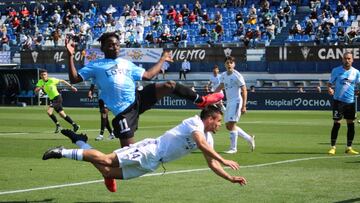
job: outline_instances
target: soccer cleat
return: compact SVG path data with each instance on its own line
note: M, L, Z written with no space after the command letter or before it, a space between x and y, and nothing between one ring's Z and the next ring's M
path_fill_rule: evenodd
M224 153L229 154L233 154L237 153L237 150L235 149L231 149L229 150L224 152Z
M44 160L51 159L55 158L56 159L62 158L62 151L64 148L63 146L59 146L57 147L51 148L46 151L43 155L42 159Z
M61 129L61 126L60 125L56 125L56 129L55 129L54 133L59 133Z
M101 135L98 135L95 139L95 141L100 141L104 139L104 136L100 134Z
M334 145L328 152L329 155L335 155L336 153L336 148Z
M109 139L110 140L115 139L115 137L113 133L109 134L108 140Z
M111 178L104 178L104 183L109 191L112 192L116 192L117 190L116 180Z
M251 148L252 153L255 149L255 135L251 135L252 138L250 142Z
M209 95L202 96L203 102L196 104L198 108L204 108L209 105L214 104L220 101L224 98L224 94L221 92L216 92L218 93L207 94Z
M76 132L79 130L80 126L76 124L74 124L73 127L73 131Z
M354 155L358 155L360 153L358 152L353 149L351 148L353 147L347 147L347 149L345 151L346 154Z
M80 134L78 134L69 129L65 129L61 130L61 133L70 139L74 144L78 141L80 140L86 143L88 139L87 135L82 133Z

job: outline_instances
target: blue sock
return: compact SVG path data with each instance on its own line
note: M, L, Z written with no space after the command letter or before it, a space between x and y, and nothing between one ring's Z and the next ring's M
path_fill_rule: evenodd
M78 148L85 149L92 149L93 147L87 143L83 142L85 141L79 140L74 143L78 146L80 147Z

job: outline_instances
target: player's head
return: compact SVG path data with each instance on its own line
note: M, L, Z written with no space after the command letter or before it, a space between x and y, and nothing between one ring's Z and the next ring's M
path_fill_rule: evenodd
M204 122L205 132L211 132L215 133L220 128L221 124L222 117L223 113L219 107L215 105L210 105L206 107L201 111L200 116L201 120Z
M226 58L225 62L225 66L227 70L228 71L232 71L235 67L235 58L231 56L230 56Z
M216 75L219 73L219 69L218 65L215 64L213 68L213 72L215 76Z
M47 80L48 78L48 74L47 70L42 70L40 73L40 78L43 80Z
M114 59L118 57L120 50L119 36L114 32L106 32L99 37L98 41L100 42L101 46L101 51L103 51L105 56L105 58L109 58Z
M343 55L343 59L342 59L344 67L348 69L349 68L352 66L353 60L353 53L349 51L345 52Z

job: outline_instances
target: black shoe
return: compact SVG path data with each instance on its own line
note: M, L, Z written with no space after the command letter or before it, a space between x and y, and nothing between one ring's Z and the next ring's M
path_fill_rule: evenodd
M63 146L59 146L57 147L51 148L46 151L43 155L42 159L45 160L55 158L57 159L62 158L62 151L64 148Z
M74 144L78 141L80 140L86 143L88 139L87 135L82 133L80 134L78 134L69 129L65 129L61 130L61 133L70 139Z
M61 126L60 125L56 125L56 129L55 129L54 133L59 133L61 129Z
M76 124L74 124L73 127L73 131L76 132L79 130L80 126Z

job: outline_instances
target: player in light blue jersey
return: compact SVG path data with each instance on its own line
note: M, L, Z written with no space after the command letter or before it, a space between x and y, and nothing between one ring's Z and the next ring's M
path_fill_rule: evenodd
M345 52L342 59L343 65L333 69L331 75L328 85L328 93L333 96L333 119L334 121L331 133L331 148L328 153L331 155L335 155L336 151L336 141L338 136L338 132L340 127L340 122L342 118L346 119L347 123L347 147L344 153L351 154L360 154L352 148L352 143L355 135L354 120L356 119L355 100L355 91L356 87L360 82L360 72L352 66L353 60L353 52Z
M189 88L177 83L173 81L169 81L164 83L155 83L145 86L142 91L137 91L135 81L142 80L149 80L155 76L160 70L162 65L165 61L172 61L171 52L165 51L160 59L153 67L148 70L139 67L127 60L118 57L120 51L119 36L115 33L104 33L98 40L101 44L101 50L104 52L105 58L96 60L91 62L86 66L77 71L74 65L74 48L73 44L67 40L66 46L69 53L69 78L72 83L76 83L93 78L101 92L99 96L105 103L115 116L112 122L115 136L120 139L121 146L127 146L134 143L134 133L138 126L138 118L140 114L149 109L162 97L172 93L178 96L192 101L201 107L217 102L223 96L219 94L215 94L204 96L200 96Z

